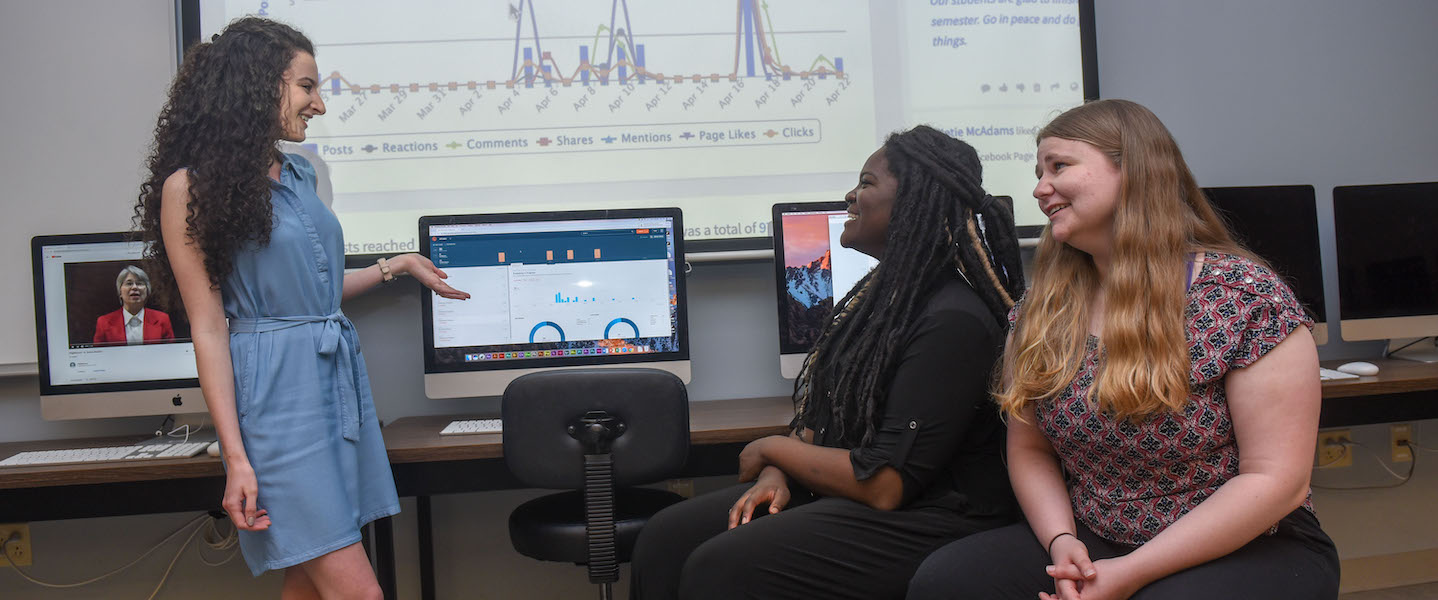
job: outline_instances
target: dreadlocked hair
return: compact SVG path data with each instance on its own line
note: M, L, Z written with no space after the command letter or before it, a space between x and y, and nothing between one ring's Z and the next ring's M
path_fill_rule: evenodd
M180 169L188 169L190 201L187 208L186 235L200 247L211 283L217 287L233 269L233 253L247 241L267 246L273 224L267 170L279 151L274 146L282 134L280 112L282 76L298 52L314 54L313 45L303 34L283 23L249 16L234 21L211 41L194 44L186 53L156 124L147 167L148 175L140 188L133 219L146 245L143 265L156 283L153 293L163 306L179 300L161 231L161 199L165 180Z
M910 329L935 286L945 279L961 275L971 284L1001 327L1024 287L1020 255L1011 208L986 194L982 187L982 167L973 147L925 125L890 135L883 147L889 170L898 183L882 261L842 297L795 380L796 430L820 409L829 411L830 432L853 447L867 445L873 438L879 416L887 403L886 392ZM827 396L828 402L813 401Z

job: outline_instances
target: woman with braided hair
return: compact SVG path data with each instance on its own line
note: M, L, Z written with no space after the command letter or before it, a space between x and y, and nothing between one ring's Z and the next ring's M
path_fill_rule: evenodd
M846 195L849 217L839 241L880 261L839 303L795 383L796 414L790 436L772 436L751 442L740 455L740 485L677 504L654 516L641 534L634 553L631 592L633 598L900 598L913 571L929 552L958 537L1012 523L1016 513L999 452L1005 430L987 394L994 363L1001 351L1004 319L1023 287L1011 210L982 191L980 162L973 148L932 128L923 126L891 136L864 164L856 187Z

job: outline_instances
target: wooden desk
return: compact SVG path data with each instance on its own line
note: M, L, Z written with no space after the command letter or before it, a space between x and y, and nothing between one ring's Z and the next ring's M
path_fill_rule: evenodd
M1322 382L1323 404L1320 420L1320 427L1352 426L1438 418L1438 363L1422 363L1414 361L1386 359L1368 359L1380 369L1378 375ZM1351 361L1347 360L1322 361L1321 366L1330 369Z
M403 417L385 426L383 432L391 465L427 462L502 458L501 434L485 434L440 436L438 432L453 420L477 418L472 415ZM793 406L789 397L759 398L690 402L691 445L698 446L748 442L767 435L784 434L793 415Z
M427 600L434 598L434 563L433 558L431 496L441 494L525 488L507 469L502 460L502 441L500 433L440 437L439 433L450 421L476 417L472 415L402 417L384 427L383 431L397 487L401 496L415 496L416 500L421 598ZM764 436L786 434L793 414L792 401L787 397L778 397L690 402L691 449L682 476L692 477L737 473L737 456L744 444ZM381 581L393 576L381 573Z
M201 454L197 457L67 465L0 468L0 521L17 522L218 509L224 486L224 470L220 459ZM120 436L116 437L0 443L0 459L25 451L131 445L145 436Z
M203 455L189 458L52 466L0 468L0 522L24 522L170 512L218 510L225 482L223 465L219 459ZM455 417L403 417L382 428L400 495L419 497L422 585L426 598L432 598L433 571L429 498L432 494L522 488L503 465L500 435L438 436L438 432ZM735 456L744 443L766 435L786 433L793 407L787 397L691 402L691 456L684 475L697 476L733 473L736 469ZM130 445L144 436L116 437L0 443L0 459L22 451ZM374 523L374 557L386 598L395 598L392 525L387 518Z
M44 467L0 468L0 522L19 522L217 509L225 485L221 460L203 455L191 458ZM440 437L437 432L455 416L401 418L382 428L400 495L417 497L421 540L421 575L432 595L433 570L429 497L436 494L519 488L523 486L504 468L499 434ZM1370 360L1381 368L1377 376L1323 383L1322 428L1438 418L1438 365L1398 360ZM788 397L691 402L691 455L684 476L730 475L736 471L735 456L746 442L768 435L785 433L793 410ZM0 458L22 451L131 444L140 436L0 443ZM388 519L375 523L376 557L388 598L394 598L393 562L390 553L392 538ZM1323 366L1331 369L1346 361L1324 361Z

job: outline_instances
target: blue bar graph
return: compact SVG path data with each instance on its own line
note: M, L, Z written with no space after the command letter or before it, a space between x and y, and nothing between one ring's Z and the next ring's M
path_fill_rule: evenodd
M332 94L339 94L341 90L341 81L337 78L331 79L332 85Z
M652 68L647 61L645 44L635 42L636 37L629 19L627 0L611 0L607 41L597 35L599 42L579 46L577 75L562 65L563 57L551 56L543 51L540 22L535 18L534 0L515 0L514 5L516 16L513 65L507 86L523 82L525 88L533 88L536 77L544 77L547 88L556 81L566 84L576 80L587 86L597 77L600 86L607 86L612 75L617 75L619 82L626 85L637 79L640 85L649 77L659 81L698 81L703 77L715 76L715 70L706 75L697 69L690 73L666 71L664 67ZM739 20L737 24L734 69L727 76L755 78L760 70L767 81L781 76L786 82L796 76L803 80L815 75L824 80L830 74L840 75L845 72L842 59L827 60L821 54L807 70L781 63L772 45L776 32L760 0L738 0ZM739 53L743 54L743 67L739 67ZM521 55L525 68L519 70ZM341 86L334 82L336 93Z
M744 40L742 49L746 58L746 76L753 77L755 73L754 66L754 50L753 27L753 20L755 16L753 12L752 0L743 0L742 4L741 20L743 27Z
M534 75L532 59L533 59L533 53L532 48L525 47L523 51L523 55L525 63L525 70L524 79L526 88L532 88L533 86Z
M581 73L580 72L581 81L584 85L588 85L590 73L589 68L589 47L585 45L581 45L579 48L580 55Z
M636 56L635 60L637 68L639 84L644 84L646 78L645 73L644 44L636 44L635 49Z

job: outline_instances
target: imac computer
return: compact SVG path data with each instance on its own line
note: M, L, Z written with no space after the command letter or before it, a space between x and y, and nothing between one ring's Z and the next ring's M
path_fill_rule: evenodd
M140 264L143 244L121 233L39 236L32 239L35 323L42 417L48 419L101 418L207 412L199 387L189 325L182 310L163 310L150 295L150 280Z
M1317 209L1314 187L1307 185L1231 187L1204 188L1204 192L1240 243L1263 259L1288 283L1314 322L1313 336L1317 344L1325 344L1327 340L1326 308L1322 266L1320 255Z
M842 299L858 281L878 264L877 260L856 250L843 247L839 241L847 216L846 202L841 201L774 204L772 209L779 339L781 376L792 379L798 376L806 356L816 342L832 312L835 302ZM1013 199L1008 196L994 196L1013 210Z
M421 298L426 395L431 398L499 396L511 380L526 373L552 368L640 366L664 369L689 382L690 372L681 211L675 207L638 209L444 216L427 216L419 220L420 251L448 275L449 284L472 295L468 300L447 300L425 289Z
M1438 335L1438 182L1334 187L1333 191L1334 223L1338 268L1341 334L1344 341L1409 339ZM1392 357L1434 362L1438 360L1433 344L1427 343L1396 353Z
M865 275L877 265L877 260L858 251L842 247L838 241L848 214L843 201L776 204L772 209L781 375L786 378L797 378L806 356L817 340L831 314L836 300L841 299Z

